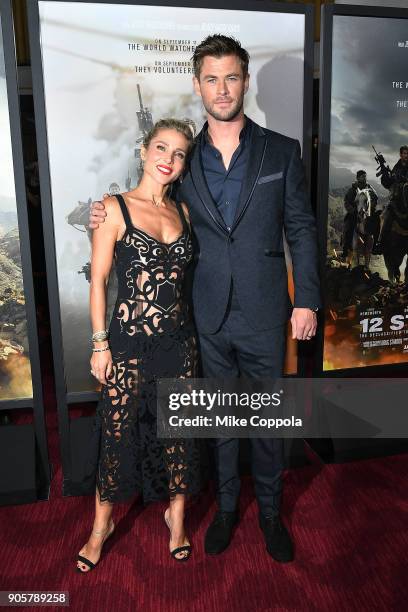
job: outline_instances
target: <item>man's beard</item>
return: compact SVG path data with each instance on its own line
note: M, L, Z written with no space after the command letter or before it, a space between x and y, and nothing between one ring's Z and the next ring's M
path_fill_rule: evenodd
M228 110L227 114L219 112L213 107L209 105L204 104L205 109L208 114L216 120L223 121L227 122L233 120L241 111L243 107L244 93L240 98L236 100L236 102L234 106Z

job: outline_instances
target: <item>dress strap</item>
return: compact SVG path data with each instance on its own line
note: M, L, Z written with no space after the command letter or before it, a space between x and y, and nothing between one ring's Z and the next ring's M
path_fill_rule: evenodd
M176 200L175 202L179 215L181 219L184 231L189 234L190 232L190 227L185 216L185 214L182 206L181 203Z
M117 199L119 203L125 222L127 229L128 229L132 228L133 224L132 224L128 208L122 195L120 194L116 194L115 196Z

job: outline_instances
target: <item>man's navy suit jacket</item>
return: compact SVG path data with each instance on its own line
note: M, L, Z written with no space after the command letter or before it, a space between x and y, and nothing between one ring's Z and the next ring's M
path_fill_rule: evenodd
M242 188L234 222L229 231L226 226L209 191L201 166L200 147L203 130L197 137L191 160L190 168L178 190L178 198L187 204L197 247L193 286L193 303L196 326L200 333L216 333L224 318L230 294L231 280L243 314L252 330L262 331L284 324L290 316L291 305L288 293L287 274L283 243L283 229L288 243L293 265L295 294L294 307L320 308L320 297L316 224L305 186L305 179L298 141L261 127L247 118L252 124L247 171L242 183Z

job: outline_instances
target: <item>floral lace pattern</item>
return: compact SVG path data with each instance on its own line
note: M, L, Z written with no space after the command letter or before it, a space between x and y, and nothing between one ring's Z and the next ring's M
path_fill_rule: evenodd
M103 388L96 412L90 461L86 473L96 472L96 481L101 501L117 502L125 500L140 491L145 502L161 499L181 493L196 494L199 489L199 454L194 440L159 440L156 435L156 381L160 378L191 377L196 375L197 359L197 345L193 327L189 319L187 306L183 298L183 287L185 272L192 259L192 244L188 226L181 207L177 207L183 224L183 233L170 244L162 243L132 224L126 204L121 196L117 196L126 224L125 235L116 243L115 258L118 281L118 295L109 330L109 339L113 360L113 370L107 384Z

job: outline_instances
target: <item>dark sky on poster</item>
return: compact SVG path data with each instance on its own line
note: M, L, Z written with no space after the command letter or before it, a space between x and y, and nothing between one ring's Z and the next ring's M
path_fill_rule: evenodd
M376 166L371 145L383 153L391 167L395 164L399 157L399 147L408 142L408 19L401 19L345 16L335 15L333 26L333 57L330 180L330 188L348 185L354 178L355 172L361 168L368 170L369 181L376 183L375 174ZM402 82L402 89L393 88L393 82ZM406 108L397 107L397 101L406 101Z

